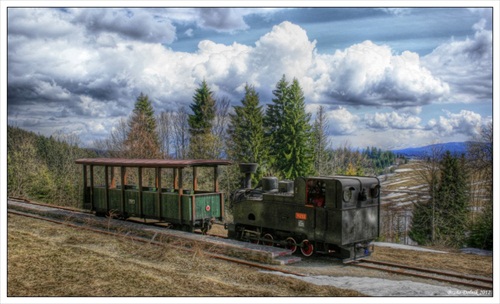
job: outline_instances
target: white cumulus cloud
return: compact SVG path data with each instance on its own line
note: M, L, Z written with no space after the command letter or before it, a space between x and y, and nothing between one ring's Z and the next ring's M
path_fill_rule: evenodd
M365 119L366 125L370 128L378 130L397 129L420 129L421 118L405 113L400 113L393 111L389 113L381 113L369 114L365 115Z
M426 68L421 65L419 55L408 51L404 52L400 55L393 54L391 48L385 45L377 45L369 40L359 44L354 45L342 51L338 51L333 55L324 55L319 57L328 76L319 78L320 87L324 89L324 93L336 101L352 105L380 105L398 108L424 105L440 98L449 91L448 85L435 76Z
M453 40L441 45L428 55L422 58L422 64L431 71L435 75L448 83L453 93L449 96L449 100L455 102L476 102L492 99L493 52L492 45L492 31L484 30L485 20L481 20L472 27L476 31L473 37L457 41Z
M444 116L440 116L439 119L431 119L428 123L428 127L433 130L437 133L441 135L448 135L461 134L469 136L474 136L478 134L486 121L481 116L481 115L471 111L466 110L462 110L458 113L452 113L448 111L444 111L446 115Z
M328 112L326 116L329 122L330 126L330 131L332 135L347 135L353 133L359 129L359 125L360 117L356 115L351 113L344 107L339 107L335 109Z

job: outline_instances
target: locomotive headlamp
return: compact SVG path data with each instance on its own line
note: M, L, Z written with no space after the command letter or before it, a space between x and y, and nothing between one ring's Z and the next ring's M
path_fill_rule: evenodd
M375 184L371 186L370 191L372 197L374 198L378 198L380 194L380 186L376 184Z
M353 187L345 187L343 193L343 199L345 202L349 202L352 198L352 192L356 189Z

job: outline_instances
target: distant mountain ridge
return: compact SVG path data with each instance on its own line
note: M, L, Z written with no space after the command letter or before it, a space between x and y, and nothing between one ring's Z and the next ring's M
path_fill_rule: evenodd
M428 145L428 146L409 148L390 150L394 153L398 155L402 155L406 157L423 157L427 156L432 155L432 151L436 149L444 152L448 150L454 155L458 156L467 152L467 148L468 142L451 142L447 143L443 143Z

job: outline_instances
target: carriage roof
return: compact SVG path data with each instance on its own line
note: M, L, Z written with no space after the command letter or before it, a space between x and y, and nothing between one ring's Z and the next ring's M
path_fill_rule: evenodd
M226 160L216 160L194 159L179 160L163 159L137 159L115 158L82 158L75 161L78 164L89 165L112 166L139 167L150 167L157 168L155 167L170 168L199 167L198 166L210 167L222 165L229 165L233 162Z

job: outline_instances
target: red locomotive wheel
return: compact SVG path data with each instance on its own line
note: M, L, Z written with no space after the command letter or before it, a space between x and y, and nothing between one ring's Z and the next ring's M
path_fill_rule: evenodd
M287 245L285 247L293 252L292 253L292 254L296 252L297 248L297 244L295 239L293 237L289 237L286 239Z
M248 234L249 241L250 243L255 244L259 244L260 242L259 237L260 239L260 234L250 234L249 236Z
M267 233L263 236L263 239L268 240L270 241L263 241L263 244L267 246L272 246L275 244L272 241L274 240L273 236L271 234Z
M314 247L308 240L304 240L302 243L303 247L301 247L301 253L306 257L307 257L311 256L314 252Z

